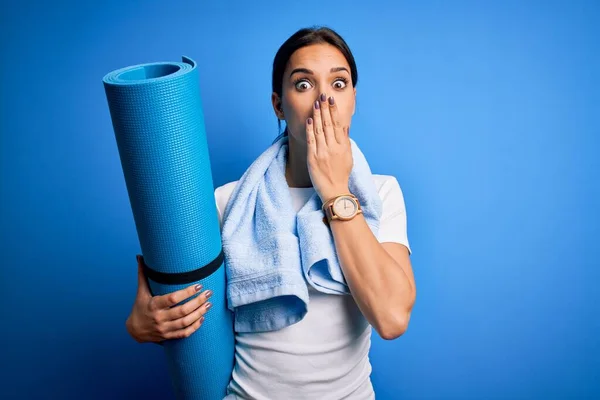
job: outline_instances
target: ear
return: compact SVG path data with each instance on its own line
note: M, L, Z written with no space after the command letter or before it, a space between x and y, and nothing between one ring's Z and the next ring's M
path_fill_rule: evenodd
M271 98L273 108L276 115L278 119L283 120L285 119L284 116L282 104L282 100L276 92L273 92L272 95L272 100Z
M354 105L353 107L352 116L354 116L356 108L356 88L353 89L354 93Z

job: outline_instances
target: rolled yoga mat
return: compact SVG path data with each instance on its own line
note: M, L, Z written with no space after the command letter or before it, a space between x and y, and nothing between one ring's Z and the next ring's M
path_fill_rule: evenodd
M142 64L119 69L106 75L103 81L123 172L139 240L146 266L144 271L153 295L162 295L199 283L214 292L210 300L213 305L207 314L201 327L187 338L166 340L164 345L169 373L177 399L221 400L226 394L234 363L233 315L226 307L226 280L219 223L217 211L199 87L199 78L196 62L184 56L182 62L166 62Z

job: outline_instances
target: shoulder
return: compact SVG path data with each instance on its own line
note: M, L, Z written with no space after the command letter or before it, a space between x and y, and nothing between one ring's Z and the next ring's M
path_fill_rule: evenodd
M382 220L384 221L393 219L401 215L405 215L406 211L405 199L399 183L396 177L391 175L373 175L374 181L381 199L383 208Z
M398 181L396 177L392 175L372 174L375 185L380 196L383 201L395 200L403 197L402 190Z
M222 185L217 187L215 190L215 196L221 196L219 197L226 196L230 196L233 191L239 180L235 180L235 181L228 182Z

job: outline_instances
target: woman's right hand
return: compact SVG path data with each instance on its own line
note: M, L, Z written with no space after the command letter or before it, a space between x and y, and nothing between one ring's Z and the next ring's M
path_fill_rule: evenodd
M202 289L201 285L193 285L174 292L159 296L152 296L142 269L143 257L138 254L138 285L136 298L131 312L126 322L126 327L129 334L139 343L152 342L159 342L169 339L176 339L188 337L200 327L204 320L204 316L211 304L208 299L212 293L211 289L201 293L195 298L180 305L175 305L196 294Z

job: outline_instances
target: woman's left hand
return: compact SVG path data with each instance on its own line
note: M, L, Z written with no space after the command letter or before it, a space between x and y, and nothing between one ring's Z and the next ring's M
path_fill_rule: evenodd
M308 170L312 182L315 189L324 203L335 196L349 192L348 183L353 164L353 160L349 135L349 127L342 125L339 119L337 107L333 97L327 99L323 93L313 105L314 118L309 118L306 122L307 144L308 148L307 155Z

